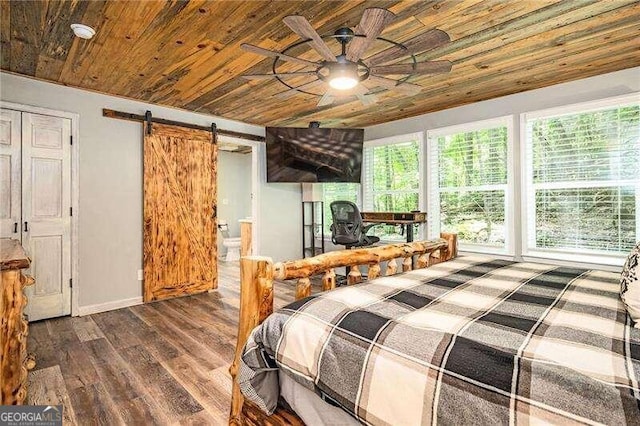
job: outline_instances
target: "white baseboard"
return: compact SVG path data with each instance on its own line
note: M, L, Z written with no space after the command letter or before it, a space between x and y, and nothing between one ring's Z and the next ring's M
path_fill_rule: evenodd
M102 312L118 309L141 304L144 302L142 296L137 297L98 304L84 306L80 306L78 310L78 315L81 316L89 315Z

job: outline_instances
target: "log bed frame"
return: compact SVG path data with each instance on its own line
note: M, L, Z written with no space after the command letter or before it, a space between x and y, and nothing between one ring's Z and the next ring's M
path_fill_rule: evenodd
M240 261L240 314L235 358L229 370L233 380L231 408L229 425L304 425L303 421L292 411L280 405L274 414L268 416L252 403L243 399L237 379L240 359L245 344L252 330L266 319L273 311L273 279L286 280L297 279L296 290L296 300L307 297L311 294L310 276L322 274L322 291L334 290L336 283L335 267L350 267L347 279L349 285L361 282L363 278L359 265L367 265L367 279L378 278L381 273L381 262L387 262L385 276L395 275L398 271L397 259L401 259L402 272L412 271L414 263L414 256L418 256L415 262L416 269L425 268L454 258L457 254L457 234L442 233L440 239L407 243L395 244L363 249L335 251L304 259L273 264L270 258L258 256L243 257Z

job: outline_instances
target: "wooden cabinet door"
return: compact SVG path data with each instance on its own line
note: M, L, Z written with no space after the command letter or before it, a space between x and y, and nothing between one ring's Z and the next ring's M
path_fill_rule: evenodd
M20 224L21 220L21 112L3 109L0 112L0 238L12 238L20 240L21 236Z
M144 130L144 228L143 232L144 298L146 302L203 292L217 287L216 198L217 145L211 132L190 129L153 123L151 136Z
M35 285L26 288L25 292L29 300L25 311L29 316L29 321L71 314L71 148L71 120L63 118L22 112L22 243L32 261L29 272L35 279Z

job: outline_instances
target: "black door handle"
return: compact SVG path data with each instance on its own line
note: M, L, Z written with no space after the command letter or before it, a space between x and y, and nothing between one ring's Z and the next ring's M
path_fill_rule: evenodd
M17 233L18 231L18 223L16 222L14 222L14 231L12 232Z
M28 232L28 223L26 220L24 223L24 232Z

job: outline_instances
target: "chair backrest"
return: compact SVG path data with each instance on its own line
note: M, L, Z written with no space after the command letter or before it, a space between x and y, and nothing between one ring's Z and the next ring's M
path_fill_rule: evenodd
M331 227L332 237L332 242L335 244L348 246L360 243L363 237L363 224L360 212L356 204L349 201L333 201L330 205L332 216L332 223Z

